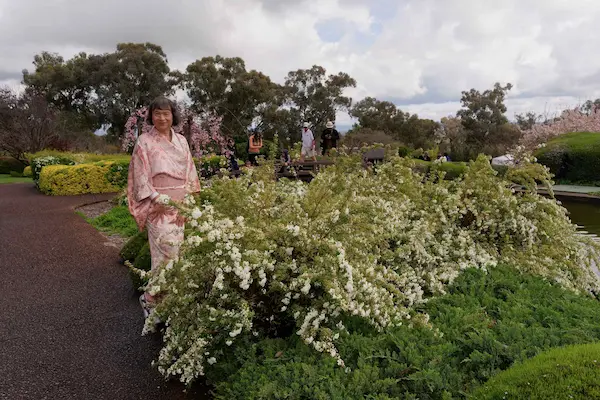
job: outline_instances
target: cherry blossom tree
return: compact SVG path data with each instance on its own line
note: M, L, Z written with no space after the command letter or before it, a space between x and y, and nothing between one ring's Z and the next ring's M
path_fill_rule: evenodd
M574 132L600 132L600 107L594 107L588 111L583 110L578 107L572 109L564 110L559 117L544 121L544 122L533 124L530 129L523 130L523 134L522 145L529 149L533 149L553 138L563 134Z
M175 132L183 135L187 139L194 157L201 157L209 153L219 153L225 156L229 156L232 152L233 141L221 133L221 117L210 114L201 119L190 110L184 107L180 107L180 111L181 121L179 125L173 126ZM138 109L129 116L125 125L125 132L122 142L122 149L127 152L131 151L139 135L147 133L152 129L152 126L146 123L147 107L143 107Z

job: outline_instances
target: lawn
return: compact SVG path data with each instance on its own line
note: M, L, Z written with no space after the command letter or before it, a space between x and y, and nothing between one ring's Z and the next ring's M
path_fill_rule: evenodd
M87 220L99 230L111 234L118 234L125 237L130 237L136 234L138 231L135 221L129 212L128 208L125 206L116 206L107 213L96 218Z
M7 174L0 174L0 184L24 183L33 183L33 180L29 177L13 177Z

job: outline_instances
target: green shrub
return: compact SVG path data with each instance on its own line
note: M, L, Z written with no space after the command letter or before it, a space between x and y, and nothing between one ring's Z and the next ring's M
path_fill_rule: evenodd
M492 167L497 173L499 177L505 177L510 167L506 165L492 165Z
M66 165L47 165L40 171L38 186L40 191L45 194L52 195L74 195L87 194L110 193L118 192L120 188L108 181L107 176L111 166L111 162L99 162L92 164Z
M26 177L32 177L32 171L31 166L27 166L23 171L23 176Z
M455 179L463 175L466 170L467 164L463 162L455 162L433 163L433 161L430 165L432 170L438 170L446 172L445 179Z
M137 255L133 264L134 268L144 271L151 271L151 258L149 244L150 243L146 242L139 251ZM141 290L141 288L146 285L147 279L141 277L136 273L130 269L129 274L133 286L135 290Z
M120 188L125 188L127 185L128 177L129 161L116 161L111 163L109 168L106 174L106 180L114 186Z
M398 149L398 155L401 157L406 157L410 155L412 151L411 149L405 146L399 146Z
M140 252L141 248L148 242L147 230L134 234L125 244L121 250L120 253L121 258L125 261L134 262L136 257Z
M284 339L264 339L256 344L246 343L233 349L225 348L207 375L208 381L216 384L216 399L383 399L400 398L425 400L463 398L499 372L553 347L594 342L600 339L600 304L596 299L565 290L541 278L523 274L511 267L499 266L486 273L473 269L466 270L448 289L448 293L425 304L423 308L431 317L432 328L401 326L380 334L358 319L348 319L345 324L350 332L341 336L339 350L351 371L347 373L336 367L331 358L311 350L293 335Z
M22 173L25 167L23 163L16 159L11 157L6 157L2 156L0 159L0 174L10 174L11 172L15 172Z
M515 366L497 375L473 394L472 398L484 400L507 399L541 400L562 398L579 400L600 399L600 343L582 345L569 346L548 351Z
M540 163L546 165L555 176L556 180L566 180L572 182L590 183L599 181L598 172L600 169L600 133L580 132L576 132L559 136L549 141L546 146L536 151L535 155Z
M13 177L23 177L23 174L19 172L15 171L10 171L10 176Z
M112 208L109 212L91 220L91 224L99 230L112 234L117 234L126 237L134 237L139 231L134 219L129 212L128 207L124 206L117 206Z
M195 161L197 172L200 176L206 177L210 177L214 175L222 168L227 168L227 161L224 156L216 155L210 155L201 158Z

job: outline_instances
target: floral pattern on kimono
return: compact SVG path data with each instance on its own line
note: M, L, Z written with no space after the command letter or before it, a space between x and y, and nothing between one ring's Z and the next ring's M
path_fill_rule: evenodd
M187 141L184 136L172 132L172 141L153 130L139 137L134 148L129 168L128 183L128 203L130 212L134 218L140 230L147 228L153 271L170 260L177 259L180 245L183 241L184 219L175 208L156 203L151 200L151 195L156 192L170 196L175 201L181 201L186 194L200 191L200 185L198 176Z

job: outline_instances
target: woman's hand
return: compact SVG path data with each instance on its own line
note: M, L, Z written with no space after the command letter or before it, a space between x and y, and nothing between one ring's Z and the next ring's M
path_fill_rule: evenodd
M159 194L158 196L153 199L154 202L159 204L168 205L168 204L171 200L171 198L167 195L163 194Z

